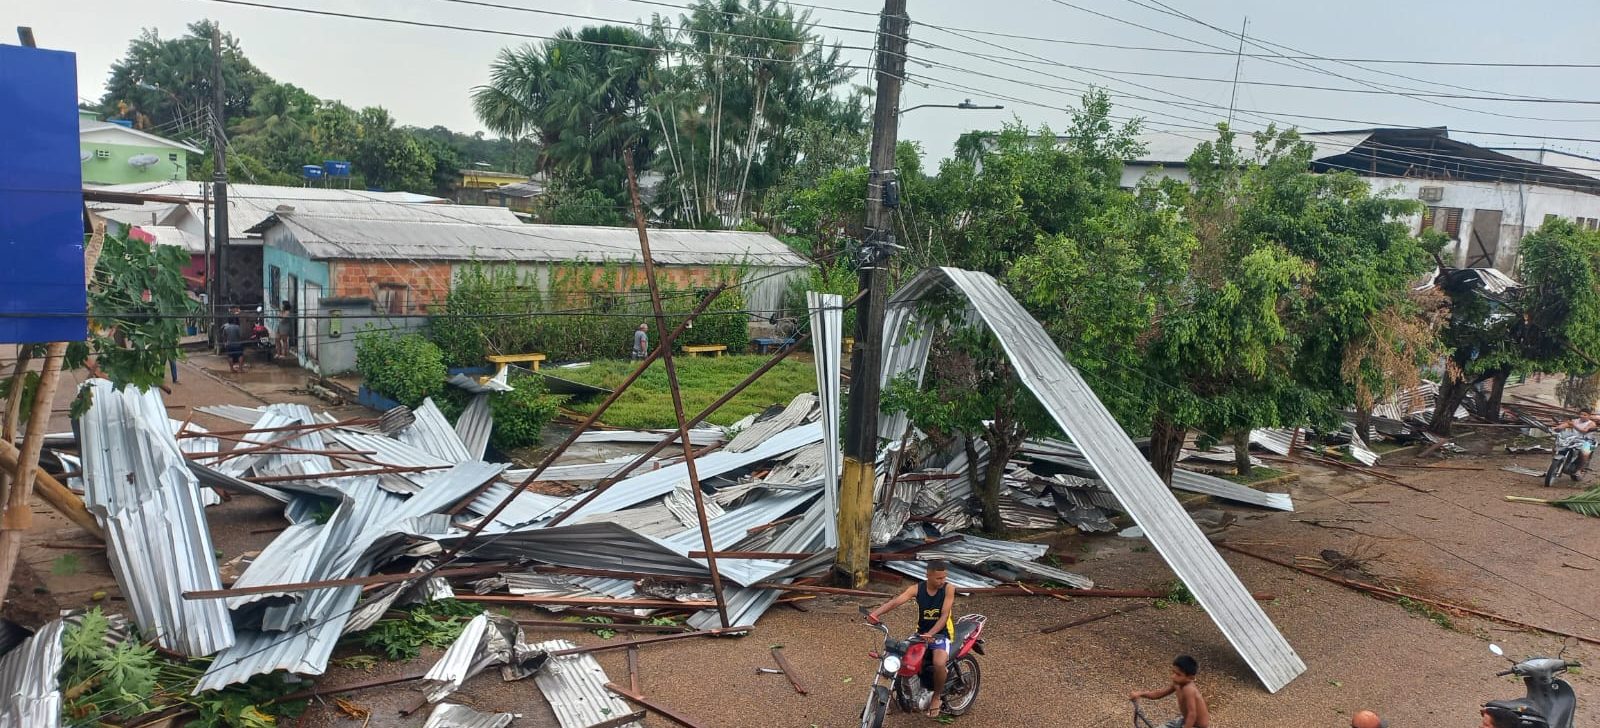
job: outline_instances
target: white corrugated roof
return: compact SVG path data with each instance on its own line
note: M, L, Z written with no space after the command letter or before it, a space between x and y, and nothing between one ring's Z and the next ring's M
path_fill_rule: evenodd
M155 243L159 245L166 245L180 248L191 254L205 254L205 241L202 237L176 227L159 225L136 225L137 228L148 233L155 238Z
M1146 152L1128 162L1151 164L1169 164L1180 165L1186 163L1189 157L1202 142L1215 142L1217 137L1216 133L1203 131L1186 132L1153 132L1138 135L1138 140L1145 148ZM1302 134L1302 139L1317 146L1312 159L1322 159L1346 153L1372 136L1370 131L1357 131L1320 134ZM1239 155L1247 160L1255 157L1254 139L1249 135L1241 133L1235 136L1234 144Z
M136 144L150 145L178 149L198 154L202 151L188 144L168 139L152 134L109 122L79 118L80 138L91 137L122 137L131 139Z
M632 228L521 224L506 209L492 207L379 205L360 215L325 214L316 210L296 211L278 217L314 259L488 260L534 262L601 261L638 261L638 235ZM803 267L809 263L776 238L766 233L659 229L650 231L651 250L658 263L688 265L746 264L770 267ZM496 210L514 221L507 223L477 221L487 215Z
M238 199L285 201L295 200L330 201L379 201L413 203L433 203L446 201L442 198L407 192L391 192L321 187L302 187L230 183L228 189L229 200ZM182 197L195 201L206 199L211 182L199 181L163 181L157 182L119 184L94 188L103 191Z

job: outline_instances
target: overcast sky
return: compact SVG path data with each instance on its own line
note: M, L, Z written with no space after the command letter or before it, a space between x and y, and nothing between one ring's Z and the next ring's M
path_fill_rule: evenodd
M1146 48L1235 51L1239 41L1204 25L1160 12L1156 0L908 0L913 21L910 78L929 85L907 87L901 107L930 103L1005 104L1005 111L918 110L904 117L901 138L919 141L932 158L946 157L956 136L969 129L996 127L1015 116L1031 124L1065 125L1062 107L1073 105L1086 82L1110 87L1121 115L1145 117L1150 128L1209 126L1227 115L1235 57L1122 49L973 34L977 31ZM481 130L468 104L470 89L486 81L489 65L499 48L531 41L515 37L314 16L200 0L16 0L0 12L5 26L32 25L40 46L77 52L81 97L98 100L110 65L144 26L172 37L195 19L213 17L239 39L250 59L273 77L353 106L384 105L403 124ZM1267 117L1313 131L1381 125L1450 127L1457 138L1494 146L1542 146L1600 156L1600 105L1437 98L1422 100L1386 93L1341 93L1255 84L1270 83L1372 90L1371 85L1402 86L1431 93L1600 101L1600 69L1500 68L1362 64L1247 57L1283 51L1246 45L1237 97L1237 126L1252 130ZM1251 41L1281 44L1318 57L1533 63L1600 63L1600 49L1593 42L1600 20L1600 3L1584 0L1519 4L1512 20L1504 3L1489 0L1309 2L1305 0L1164 0L1170 7L1234 32L1248 15ZM570 18L464 5L441 0L250 0L261 4L304 7L539 35L586 22ZM499 4L634 21L689 0L493 0ZM882 9L874 0L814 0L842 10L813 10L817 22L866 32L823 30L846 46L870 47L875 18L854 12ZM1456 129L1598 140L1548 140L1463 134ZM1183 75L1223 82L1132 76L1127 72ZM851 63L866 65L866 50L847 50Z

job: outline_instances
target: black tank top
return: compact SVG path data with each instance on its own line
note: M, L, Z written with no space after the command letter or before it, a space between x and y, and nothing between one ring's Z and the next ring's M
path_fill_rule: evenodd
M953 635L953 626L950 615L942 614L945 598L950 585L946 583L936 592L931 595L927 593L926 584L918 585L916 593L916 600L918 608L918 634L925 634L934 628L935 624L941 620L945 622L944 628L948 635Z

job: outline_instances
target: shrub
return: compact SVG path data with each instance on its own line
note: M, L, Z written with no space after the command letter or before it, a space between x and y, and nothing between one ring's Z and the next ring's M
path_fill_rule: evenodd
M565 396L549 394L544 388L541 379L531 376L522 376L513 381L514 391L491 395L490 403L495 422L491 435L491 444L501 452L537 444L540 440L543 428L558 414L559 408L566 400Z
M459 270L445 303L443 312L435 316L429 327L429 338L442 349L446 366L467 367L482 365L487 354L524 353L537 336L538 320L531 316L518 316L506 314L532 313L542 309L541 297L532 280L520 278L515 269L509 266L489 267L475 263Z
M858 275L847 260L839 260L830 265L825 263L811 266L807 278L792 280L785 292L783 306L786 315L795 319L797 323L803 325L808 321L809 311L805 294L810 291L839 294L847 304L858 292ZM844 336L855 336L856 308L850 307L843 312L843 326Z
M394 336L386 333L369 331L359 334L357 340L357 370L363 377L365 386L408 407L415 407L429 396L439 392L444 385L446 370L440 348L420 335L413 334Z

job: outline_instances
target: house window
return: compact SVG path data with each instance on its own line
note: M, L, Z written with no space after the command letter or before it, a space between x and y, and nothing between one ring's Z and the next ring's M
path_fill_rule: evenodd
M375 299L376 309L392 314L402 314L407 312L409 301L410 287L402 283L382 283L377 285Z
M95 157L101 159L108 159L111 157L111 153L107 150L97 150L95 153Z
M285 298L281 295L281 284L282 272L279 266L269 266L269 278L268 282L269 294L268 301L274 307L280 305Z
M1432 229L1445 233L1449 239L1459 241L1461 224L1462 208L1430 207L1426 208L1423 214L1420 230Z

